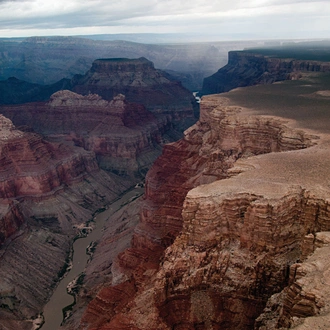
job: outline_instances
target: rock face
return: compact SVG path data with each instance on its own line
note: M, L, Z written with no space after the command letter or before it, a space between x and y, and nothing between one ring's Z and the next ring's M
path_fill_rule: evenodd
M164 88L171 96L165 100L162 108L154 108L154 113L150 112L141 104L127 102L124 96L120 94L108 101L96 94L81 95L65 90L53 94L49 102L40 102L18 105L2 106L0 111L4 115L0 119L1 166L0 171L0 204L1 216L0 239L1 250L0 269L0 322L4 327L30 329L32 320L42 309L67 264L71 243L78 231L77 226L86 223L97 209L107 204L142 178L152 163L160 153L164 138L177 137L177 131L173 131L173 125L184 119L187 126L190 118L194 122L192 102L186 107L180 105L187 104L186 100L175 102L173 95L179 97L183 94L192 98L191 94L178 84L166 79L146 60L142 60L142 65L133 61L133 65L111 68L124 74L118 80L125 78L125 70L131 70L133 74L142 75L142 80L135 79L147 85L147 79L151 79L151 85L160 87L162 83L170 85ZM96 72L101 73L107 61L101 61L101 66L96 68ZM22 280L22 274L35 274ZM36 286L38 291L35 297Z
M73 228L90 220L96 210L113 200L130 186L132 182L106 173L99 169L94 153L66 143L45 141L39 134L17 130L10 120L0 115L0 157L1 161L0 174L0 278L0 324L5 329L32 329L32 321L42 309L58 280L63 274L73 238L78 232Z
M274 117L253 115L251 110L232 105L227 98L219 96L203 98L201 106L201 117L198 123L185 132L184 140L165 146L163 153L146 176L146 198L142 206L140 223L135 230L130 248L118 256L118 261L111 266L112 279L96 296L85 311L80 324L81 329L253 329L257 318L274 292L280 292L289 282L289 276L293 277L296 262L304 259L313 248L310 244L306 247L306 234L329 230L329 203L326 197L330 191L323 179L328 175L327 159L329 135L324 135L316 146L316 137L294 128L293 123ZM311 303L300 302L309 310L315 300L308 297ZM310 169L315 162L319 163L318 171L311 173ZM297 306L291 297L290 306ZM301 300L307 295L301 291Z
M84 96L66 90L54 93L48 103L35 103L13 106L3 106L0 111L10 118L19 126L27 126L53 140L72 141L75 145L95 153L98 163L101 168L115 173L132 177L141 177L159 154L164 133L170 130L170 123L166 117L157 118L141 105L128 103L123 95L117 95L112 101L106 101L96 94L91 94Z
M118 58L112 59L101 59L94 61L91 69L83 76L77 76L73 78L72 83L74 92L85 95L91 93L96 93L102 96L105 100L110 100L118 94L124 94L129 102L142 104L150 111L156 114L168 115L173 120L177 120L194 116L195 102L191 92L182 87L179 82L170 80L163 72L154 68L153 63L144 58L134 59Z
M326 329L330 326L328 276L330 266L328 261L329 245L329 232L319 232L314 235L310 234L306 235L304 242L305 246L301 247L306 249L308 254L313 253L303 262L295 264L290 267L289 284L282 292L274 295L270 298L264 311L258 318L256 322L256 327L263 330L270 329L288 328L299 329Z
M250 53L246 51L230 51L228 54L228 64L209 77L205 78L203 83L202 94L213 94L226 92L235 88L249 86L259 84L270 84L276 81L280 81L288 79L295 79L299 77L301 71L320 72L330 72L330 62L324 62L308 60L299 60L284 58L280 58L265 56L261 54L254 53Z

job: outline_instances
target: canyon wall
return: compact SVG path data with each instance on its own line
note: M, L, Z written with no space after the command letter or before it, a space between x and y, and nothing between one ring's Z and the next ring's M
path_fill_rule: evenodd
M124 95L129 102L139 103L144 105L146 109L157 115L169 115L172 121L192 117L197 108L195 100L191 92L187 90L177 81L173 80L160 70L155 69L153 63L145 58L134 59L120 58L114 58L112 59L103 59L95 60L90 70L83 76L75 76L72 80L72 90L77 93L85 95L92 93L96 93L106 100L110 100L119 93Z
M63 275L68 264L72 241L87 221L92 219L94 212L115 199L132 185L132 181L109 174L99 169L94 153L63 142L48 142L35 133L18 130L9 119L0 115L0 157L1 161L0 176L0 298L0 322L2 329L31 329L33 322L50 296L59 278Z
M31 103L20 105L2 106L0 111L14 122L17 126L32 129L52 141L61 141L67 144L71 142L76 146L95 153L98 164L101 168L123 176L141 179L160 152L164 134L171 130L171 124L167 117L157 118L142 105L127 102L124 96L120 94L110 101L106 101L96 94L91 94L84 96L66 90L58 92L52 95L50 101L45 103Z
M117 60L99 60L94 64L92 77L86 76L86 87L95 77L94 72L100 75L96 90L101 91L108 90L109 76L113 76L118 90L124 88L122 83L130 85L132 77L139 86L133 88L136 95L141 90L149 95L155 105L150 112L143 104L128 102L123 94L116 94L110 101L88 91L85 96L66 90L54 93L48 102L39 102L5 106L1 106L0 135L1 143L0 194L1 216L0 239L1 251L0 270L0 324L6 328L29 329L49 298L57 282L69 265L70 247L75 236L79 235L85 224L92 219L94 212L108 204L133 185L142 180L152 163L160 153L164 140L176 139L180 130L196 120L194 116L195 101L192 95L179 84L169 80L148 61L144 59L133 61L128 66L125 59L118 61L124 65L112 67ZM162 95L161 88L167 92ZM130 87L126 87L129 95Z
M196 34L192 37L194 42L169 42L160 44L158 39L163 39L164 35L157 35L156 40L147 40L146 35L131 34L133 35L105 35L106 40L92 40L95 36L89 36L89 38L56 36L50 37L33 37L21 39L13 38L0 41L0 80L4 80L13 77L30 83L46 85L53 84L64 78L70 80L76 74L84 74L91 66L94 60L98 58L137 58L144 57L155 63L155 67L166 71L183 82L185 87L192 91L200 90L204 77L208 76L226 63L228 50L241 49L250 46L258 46L256 41L196 42ZM0 100L7 98L3 95L0 82ZM136 42L125 41L121 38L131 38ZM115 37L117 40L109 39ZM177 39L177 34L173 35Z
M247 51L230 51L228 54L228 64L209 77L204 78L202 92L203 95L210 94L223 93L238 87L242 87L260 84L270 84L274 82L289 79L295 79L299 78L301 72L330 72L330 62L324 62L309 60L303 60L273 57Z
M86 149L94 151L101 168L123 175L143 177L152 163L160 153L162 142L176 140L182 136L182 131L197 121L198 113L198 105L193 95L178 82L171 79L167 74L154 68L153 63L144 58L136 59L117 58L95 60L90 70L84 75L76 75L69 84L61 84L61 88L65 87L74 91L64 90L51 94L49 102L38 102L15 105L1 106L0 112L12 120L17 127L26 126L43 135L57 139L62 138ZM19 84L15 79L11 79L14 85ZM54 89L45 87L48 92ZM36 85L33 90L40 91Z
M186 131L184 139L165 146L162 156L157 159L146 178L146 196L141 208L140 221L134 232L131 247L119 255L117 261L112 264L109 280L87 307L78 327L89 329L243 329L263 328L261 315L259 323L254 323L274 293L281 292L290 282L297 262L302 262L314 248L305 246L310 234L329 230L329 207L327 197L329 190L323 179L329 175L326 164L328 151L329 135L320 135L321 139L294 127L293 122L274 117L253 115L251 110L232 104L227 98L216 95L202 98L200 121ZM286 320L282 318L282 325L292 322L291 316L307 316L302 312L295 314L287 311L285 315L290 315ZM317 170L310 172L316 161L318 165ZM296 306L291 297L290 304Z

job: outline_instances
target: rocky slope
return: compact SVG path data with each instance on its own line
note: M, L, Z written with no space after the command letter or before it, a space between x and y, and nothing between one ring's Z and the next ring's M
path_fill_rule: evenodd
M106 100L110 100L119 93L124 94L129 102L143 104L147 109L155 114L169 115L172 120L177 120L194 117L195 101L191 92L182 87L180 83L172 80L161 71L155 69L153 63L145 58L134 59L120 58L112 59L101 59L94 61L90 70L83 76L75 76L72 81L72 90L80 94L86 95L90 93L96 93Z
M106 173L99 169L94 153L65 143L50 143L37 134L18 130L9 119L0 115L0 156L1 160L0 179L0 225L0 319L1 329L32 329L32 319L36 317L51 294L58 279L63 273L69 254L73 237L79 232L75 227L89 221L96 210L113 200L130 186L132 182Z
M230 51L228 54L228 64L219 70L214 74L204 79L202 91L202 95L210 94L223 93L238 87L242 87L260 84L270 84L276 81L280 81L288 79L295 79L299 78L301 72L330 72L330 62L324 62L306 59L302 60L289 58L280 58L247 51Z
M239 104L231 103L229 93L228 98L219 96L204 97L201 106L201 117L198 123L185 132L184 140L165 146L163 153L146 176L146 198L142 206L140 223L135 230L131 245L111 266L111 277L88 306L78 327L89 329L251 329L268 329L268 325L262 328L267 320L274 323L274 317L267 315L255 321L262 312L269 298L300 277L294 271L312 250L315 233L329 231L329 188L325 179L329 177L327 162L328 157L329 133L308 134L300 129L298 123L272 116L260 116L263 110L248 109ZM316 312L319 296L315 298L293 283L294 292L286 302L287 309L278 326L290 326L293 317L304 317ZM317 100L313 94L314 107L326 101L319 95Z
M0 111L14 122L17 126L31 127L34 131L46 136L53 141L71 141L77 146L95 153L98 164L101 168L124 176L137 177L141 178L155 159L159 155L164 133L169 131L171 127L170 121L165 117L157 118L141 105L127 102L124 95L117 95L112 101L107 101L95 94L84 96L68 91L59 91L51 96L50 101L45 103L33 103L11 106L1 106Z
M1 116L1 142L0 191L1 218L0 237L1 250L0 271L0 324L5 329L19 328L30 329L33 320L42 309L58 280L63 274L67 266L72 240L84 223L91 219L96 210L113 200L143 177L145 173L160 152L164 140L177 137L178 132L173 130L173 125L183 119L188 126L189 120L195 121L193 110L193 95L178 84L167 79L146 60L138 60L131 65L120 67L116 66L111 75L116 76L116 83L124 82L129 85L132 73L135 80L143 83L144 87L133 89L137 93L142 89L144 94L151 86L164 88L168 94L164 96L164 103L152 113L141 104L128 102L124 95L119 94L107 101L96 94L87 93L85 96L66 90L55 93L48 102L40 102L18 105L2 106L0 112L9 118ZM103 70L108 61L102 61L99 70ZM183 95L188 96L177 102L173 96L179 97ZM102 93L102 83L107 84L108 80L101 80L99 88ZM150 98L156 102L157 97L150 91ZM116 75L116 70L123 70L120 74ZM127 81L123 78L131 76Z

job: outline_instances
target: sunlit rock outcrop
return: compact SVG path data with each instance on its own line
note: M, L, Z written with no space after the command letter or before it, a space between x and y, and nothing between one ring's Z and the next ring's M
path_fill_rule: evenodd
M88 307L81 321L81 326L104 329L174 329L253 329L255 320L261 313L272 293L279 292L288 284L290 266L305 258L308 252L304 247L305 236L311 232L328 230L328 206L323 189L311 189L320 186L327 171L325 149L316 145L316 136L292 127L292 123L275 117L252 115L248 110L232 104L225 98L220 96L211 96L204 99L201 105L201 117L198 123L186 131L184 139L166 146L147 176L146 185L146 198L142 206L140 223L137 227L130 248L118 256L118 261L112 265L113 278L109 288L102 289ZM320 171L311 178L309 170L315 158L320 162ZM125 307L121 307L121 301L113 300L121 296L125 297ZM125 292L131 286L130 293Z

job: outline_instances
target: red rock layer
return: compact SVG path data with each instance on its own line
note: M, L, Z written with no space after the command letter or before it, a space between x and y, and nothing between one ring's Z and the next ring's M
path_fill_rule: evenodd
M200 121L185 132L184 140L165 146L162 156L157 159L146 178L146 198L142 207L140 224L136 228L131 247L118 257L119 261L115 272L121 271L129 284L133 282L137 289L137 293L131 300L125 310L113 310L112 297L107 295L106 313L114 315L109 321L99 323L94 303L89 305L82 322L90 325L90 329L110 329L128 329L132 328L147 329L146 324L152 329L171 329L220 328L233 329L233 324L250 327L254 316L260 311L264 303L263 298L271 293L259 292L263 286L251 286L251 293L240 279L228 279L228 285L236 281L240 287L245 287L230 299L227 292L219 293L216 284L228 268L228 250L220 252L221 244L217 247L215 242L223 242L223 246L227 246L230 234L234 234L232 242L249 205L255 200L255 196L242 196L235 200L228 199L222 212L232 218L236 227L228 232L228 237L218 238L215 233L221 233L221 226L214 224L216 231L208 224L217 210L216 206L209 210L204 220L196 218L196 226L189 223L191 217L182 218L183 205L187 192L194 187L228 177L228 171L239 158L257 154L305 148L312 144L311 139L304 133L287 129L280 120L264 117L240 116L240 109L227 106L226 99L218 100L210 97L202 102ZM189 236L185 234L173 244L179 249L173 255L169 247L156 279L152 276L159 268L159 261L166 247L170 246L182 230L194 236L194 243L190 249ZM245 265L247 256L241 256L239 263L231 267L245 267L245 272L253 272L254 265ZM265 269L272 269L261 264L257 275L263 279ZM262 248L258 246L247 246L250 238L245 235L246 250ZM266 203L264 211L257 209L262 220L268 211ZM223 319L234 319L230 325L223 323ZM102 289L97 296L96 300L105 295ZM205 200L205 211L210 207ZM186 274L191 274L185 282ZM147 321L142 321L142 313ZM240 317L243 311L246 318ZM242 320L237 323L238 315ZM284 203L292 203L285 199ZM255 302L252 309L251 301ZM120 318L121 326L117 325ZM184 215L190 211L184 210ZM247 232L241 231L242 236ZM219 317L219 310L223 311Z
M112 201L131 186L133 182L107 173L99 169L94 153L75 146L67 141L50 143L35 133L21 131L15 128L10 120L0 114L0 279L0 323L4 328L31 329L32 320L40 312L52 293L58 279L63 275L73 239L77 232L76 225L82 225L92 218L95 211Z
M65 185L69 185L73 182L81 181L85 175L98 169L96 161L92 154L85 151L78 152L64 145L51 144L45 141L38 135L31 133L24 133L15 129L10 120L0 115L0 160L1 164L0 173L0 196L2 204L7 206L3 208L2 216L1 237L1 244L18 229L19 225L23 223L23 218L16 206L15 200L31 196L44 196L57 190Z
M93 94L84 96L68 91L61 91L54 94L49 103L34 103L14 106L2 107L1 112L13 120L16 126L26 126L31 127L37 132L57 140L73 141L75 145L80 146L89 151L95 152L100 167L120 174L139 175L139 171L144 173L158 155L163 133L169 129L170 123L165 117L158 119L141 105L128 103L122 95L117 96L110 102L103 100L100 96Z
M171 117L172 120L176 120L194 116L194 111L196 104L192 93L185 89L179 82L170 80L163 72L154 68L153 63L144 58L135 59L119 58L101 59L94 61L91 69L83 76L73 78L73 91L85 95L92 93L96 93L102 96L105 100L110 100L118 94L124 94L129 102L142 104L150 111L158 115L165 114Z

